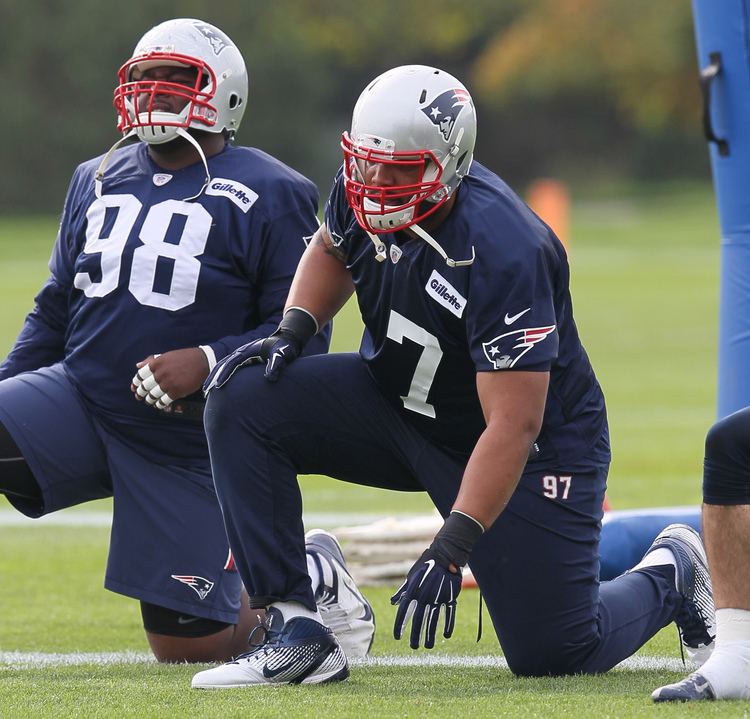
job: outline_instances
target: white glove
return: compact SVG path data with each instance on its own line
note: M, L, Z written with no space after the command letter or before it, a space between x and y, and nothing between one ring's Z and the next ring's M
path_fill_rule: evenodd
M151 405L162 411L174 401L159 385L153 375L149 365L147 364L140 368L133 378L132 383L136 388L136 394L145 400L147 404Z

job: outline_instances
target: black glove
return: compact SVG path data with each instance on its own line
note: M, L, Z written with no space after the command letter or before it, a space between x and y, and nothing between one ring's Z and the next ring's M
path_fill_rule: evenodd
M317 322L310 313L299 308L290 308L285 314L276 331L269 337L256 340L239 347L216 364L204 382L203 391L206 397L213 388L221 388L237 370L244 366L262 363L266 364L264 375L270 381L275 382L283 368L297 358L308 341L318 330Z
M410 619L412 623L410 635L410 647L417 650L424 634L424 648L433 648L441 609L445 609L445 615L443 636L448 639L452 634L455 622L456 600L461 588L462 576L461 570L468 560L471 549L484 531L481 524L466 514L454 511L449 516L429 547L410 569L404 582L391 598L391 603L398 606L394 626L394 638L400 639ZM451 564L456 568L457 572L450 569Z

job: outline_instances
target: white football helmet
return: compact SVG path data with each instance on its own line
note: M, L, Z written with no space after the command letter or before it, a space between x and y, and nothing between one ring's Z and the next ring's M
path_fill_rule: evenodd
M236 133L245 110L248 96L248 75L242 55L236 46L221 30L201 20L182 18L166 21L149 30L136 45L133 55L118 71L119 84L114 93L114 104L118 118L118 130L124 133L134 131L141 140L153 144L169 142L189 128L215 133L226 131L232 136ZM143 70L159 66L176 66L196 69L195 85L191 87L171 82L140 79ZM186 103L180 113L165 112L153 110L155 98L166 95L179 98Z
M372 81L359 97L354 109L350 133L343 133L341 145L344 152L344 181L347 199L360 225L369 233L388 233L411 226L433 213L450 198L471 166L476 136L476 115L472 99L464 85L447 72L429 66L409 65L389 70ZM392 172L411 168L409 184L388 183L380 186L367 181L376 164L390 166Z

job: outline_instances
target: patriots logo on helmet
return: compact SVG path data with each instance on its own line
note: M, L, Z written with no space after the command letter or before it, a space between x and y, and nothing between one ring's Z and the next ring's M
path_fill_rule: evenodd
M195 23L194 26L209 42L215 55L219 55L224 49L230 45L229 39L225 36L217 31L217 29L210 25L203 23Z
M471 102L471 97L465 89L454 89L443 92L421 110L439 130L446 141L450 138L456 121L463 108Z
M555 330L557 326L551 326L522 329L509 332L499 336L482 345L486 357L493 365L495 370L511 368L517 363L519 359L535 345L542 341Z
M200 576L188 575L171 575L172 578L192 588L198 595L201 600L204 600L214 586L214 582Z

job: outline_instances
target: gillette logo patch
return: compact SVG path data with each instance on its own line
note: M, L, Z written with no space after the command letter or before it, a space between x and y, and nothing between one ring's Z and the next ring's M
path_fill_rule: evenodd
M247 213L250 208L259 198L258 194L246 186L234 180L222 178L212 178L205 192L206 195L222 196L226 197L236 204L243 212Z
M467 301L452 285L434 269L425 287L427 294L457 317L462 317Z

